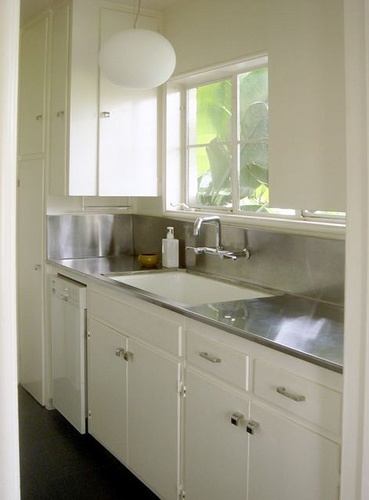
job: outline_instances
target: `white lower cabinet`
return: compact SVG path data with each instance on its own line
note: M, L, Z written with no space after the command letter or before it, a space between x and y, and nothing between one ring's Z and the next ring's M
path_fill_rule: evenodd
M122 462L126 462L127 458L127 366L117 354L122 349L126 349L127 339L123 335L101 323L93 319L90 322L88 337L88 407L89 411L88 426L88 432L92 435Z
M88 398L89 416L88 431L131 470L162 499L177 499L180 480L180 440L182 364L178 354L172 354L173 346L180 346L179 340L173 342L173 337L181 335L181 326L170 320L163 319L163 312L158 316L152 315L144 301L131 301L132 305L92 292L90 297L88 348ZM148 342L143 341L143 337L151 338ZM162 339L155 335L156 331Z
M222 500L229 498L236 500L245 500L247 487L248 447L248 435L243 427L237 425L237 415L243 415L247 418L249 411L249 404L247 400L228 388L206 378L200 374L188 369L186 375L185 443L185 474L184 483L186 499L201 500L207 499Z
M227 342L227 333L192 323L186 334L187 342L185 384L186 388L184 437L184 487L186 500L202 500L206 498L222 500L231 495L233 499L256 500L339 500L341 399L340 375L253 343L233 337ZM275 359L277 366L268 363ZM232 344L238 348L232 349Z
M250 437L248 500L338 500L339 492L340 445L282 416L276 414L268 409L253 404L251 410L252 419L260 425Z
M89 291L88 384L89 432L125 464L163 500L223 500L230 497L235 500L339 500L341 407L342 401L342 375L333 372L203 324L122 293L98 291Z

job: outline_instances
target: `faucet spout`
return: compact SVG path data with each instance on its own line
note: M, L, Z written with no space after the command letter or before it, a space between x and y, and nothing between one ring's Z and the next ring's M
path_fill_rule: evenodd
M207 216L203 217L199 217L195 220L193 230L194 237L195 236L199 235L202 224L203 223L209 223L214 222L216 225L216 248L217 250L221 250L221 226L220 217L218 216Z

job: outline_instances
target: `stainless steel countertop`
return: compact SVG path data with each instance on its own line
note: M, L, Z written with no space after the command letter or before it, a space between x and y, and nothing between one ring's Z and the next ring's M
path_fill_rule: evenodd
M75 259L48 260L47 263L56 266L61 274L66 270L72 271L74 275L82 280L92 279L117 289L127 290L142 299L233 334L283 352L339 373L343 372L343 326L344 312L343 307L307 298L276 291L276 295L271 297L206 304L195 306L187 306L169 301L153 294L135 289L129 286L111 279L103 274L138 271L140 269L136 258L132 256L114 256L112 257L95 257Z

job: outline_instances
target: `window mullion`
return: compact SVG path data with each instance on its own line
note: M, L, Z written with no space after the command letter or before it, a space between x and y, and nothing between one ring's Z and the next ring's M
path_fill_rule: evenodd
M240 121L239 116L240 111L238 93L238 75L236 74L232 76L232 117L231 121L232 125L232 146L231 144L232 152L232 175L231 179L232 185L232 207L234 212L239 212L239 201L240 197L239 184L239 164L240 160L239 155L239 139L240 135L239 126Z
M189 150L188 146L189 138L189 128L188 105L188 90L185 88L183 88L181 94L181 127L182 143L184 146L182 149L182 163L184 167L182 170L182 199L186 205L189 205Z

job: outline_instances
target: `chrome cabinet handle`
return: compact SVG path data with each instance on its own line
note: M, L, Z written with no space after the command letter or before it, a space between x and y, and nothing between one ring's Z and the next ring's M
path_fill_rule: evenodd
M251 420L244 422L244 415L239 412L234 412L231 416L231 423L236 426L241 426L239 425L243 422L245 426L246 430L246 432L252 435L254 435L256 431L260 426L259 422L252 420Z
M246 430L248 434L254 435L256 430L260 427L260 426L259 422L252 420L251 420L247 422L246 426Z
M244 417L244 415L239 412L234 412L231 417L231 423L236 426L239 426L241 422Z
M302 395L297 394L287 391L288 390L284 387L281 386L276 388L277 392L283 396L288 398L296 402L301 402L306 400L306 397Z
M125 349L121 347L116 349L115 354L117 357L121 357L124 356L125 352Z
M133 353L129 351L127 351L123 348L121 347L116 349L115 354L118 357L124 357L122 358L126 361L130 361L132 358L133 360Z
M100 117L103 118L110 118L110 114L111 115L109 111L103 111L100 113Z
M133 353L129 351L125 351L123 355L123 356L125 360L125 361L129 361L133 359Z
M200 351L199 356L213 363L219 363L221 362L221 358L219 358L210 354L206 352L201 352Z

